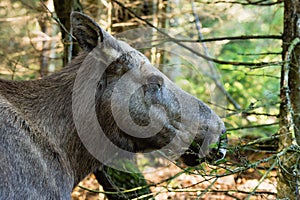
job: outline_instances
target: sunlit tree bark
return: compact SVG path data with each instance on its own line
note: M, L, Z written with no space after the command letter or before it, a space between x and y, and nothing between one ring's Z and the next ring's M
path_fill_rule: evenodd
M281 156L279 157L278 174L278 183L277 187L278 193L278 198L283 199L283 198L290 199L299 199L299 185L300 181L299 168L299 162L300 156L299 152L300 136L300 61L300 45L299 41L300 35L300 4L299 0L284 0L284 20L283 43L283 51L282 55L284 63L281 76L281 101L282 101L280 109L280 133L281 135L279 143L279 150L286 152Z

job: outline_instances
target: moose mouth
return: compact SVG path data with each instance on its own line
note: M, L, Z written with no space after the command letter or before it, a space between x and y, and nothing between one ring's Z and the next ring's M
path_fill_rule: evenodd
M217 144L212 148L211 149L209 153L206 157L202 157L201 150L201 145L193 143L189 146L188 150L180 157L180 160L185 164L189 166L196 166L202 163L202 162L206 162L210 164L218 164L219 162L220 161L224 159L226 155L226 149L228 141L226 132L224 131L221 135Z

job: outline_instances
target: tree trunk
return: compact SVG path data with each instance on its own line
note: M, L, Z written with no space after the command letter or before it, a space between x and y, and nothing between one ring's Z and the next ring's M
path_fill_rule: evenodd
M300 4L299 0L284 0L284 19L283 42L283 50L282 57L284 62L281 75L281 88L280 95L281 99L280 114L280 128L279 149L280 152L286 152L279 157L278 174L278 183L277 187L279 199L300 199L298 188L300 182L299 171L299 164L300 156L297 150L299 150L300 138L300 64L300 45L296 38L300 39Z
M63 43L64 47L63 66L67 66L65 65L70 62L72 58L73 57L77 55L79 51L79 47L75 42L74 44L73 39L71 35L72 33L70 22L70 15L72 11L82 11L82 7L79 1L80 0L67 0L63 1L59 0L54 0L54 3L55 11L60 22L60 26L61 30Z

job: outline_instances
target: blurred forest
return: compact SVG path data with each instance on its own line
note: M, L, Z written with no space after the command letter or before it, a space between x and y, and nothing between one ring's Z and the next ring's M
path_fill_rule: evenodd
M165 52L153 45L141 50L156 66L182 88L210 105L225 121L229 139L227 157L214 165L204 163L197 167L188 168L161 158L140 158L137 166L144 176L146 181L144 186L133 178L126 179L126 174L119 174L118 189L114 190L119 199L272 199L281 198L296 199L299 194L298 190L299 176L299 145L295 141L297 137L297 122L295 118L297 111L289 95L291 84L286 85L289 80L289 57L298 44L291 41L300 35L295 35L286 44L284 36L286 26L287 7L299 11L299 1L267 0L197 0L193 1L181 0L118 0L82 0L78 1L26 0L0 0L0 23L1 27L0 44L0 78L20 80L38 79L61 69L78 51L72 38L67 16L73 10L82 11L93 18L109 32L122 38L122 33L135 28L149 27L166 32L179 42L196 50L185 56L172 54L171 50ZM90 175L73 192L72 199L116 199L116 197L105 197L105 189L98 185L95 175ZM150 188L139 195L128 197L127 193L140 190ZM280 184L280 174L285 172L286 183ZM107 170L106 175L117 175ZM125 186L132 183L133 189Z

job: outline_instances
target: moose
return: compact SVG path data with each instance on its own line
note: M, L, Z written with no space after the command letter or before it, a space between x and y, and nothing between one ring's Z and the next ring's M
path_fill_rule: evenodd
M99 159L94 154L99 149L100 153L112 155L110 149L100 145L89 148L85 136L95 135L110 142L123 151L135 153L161 149L169 145L169 149L173 150L184 149L179 159L188 165L193 166L203 162L203 158L217 159L224 156L226 150L221 146L224 141L225 127L221 119L204 103L180 89L150 63L144 55L127 44L114 38L89 17L78 12L72 12L71 17L71 22L73 29L73 34L83 51L60 71L37 80L23 81L0 80L0 199L70 199L72 190L84 177L106 163ZM95 133L91 127L93 123L89 114L94 112L96 120L104 134ZM128 131L122 124L122 119L126 125L130 121L134 123ZM184 103L193 102L194 108L184 109ZM161 126L154 135L151 131L157 125ZM90 97L88 85L85 81L93 85ZM116 91L116 87L123 87L125 91ZM126 103L121 103L127 99Z

